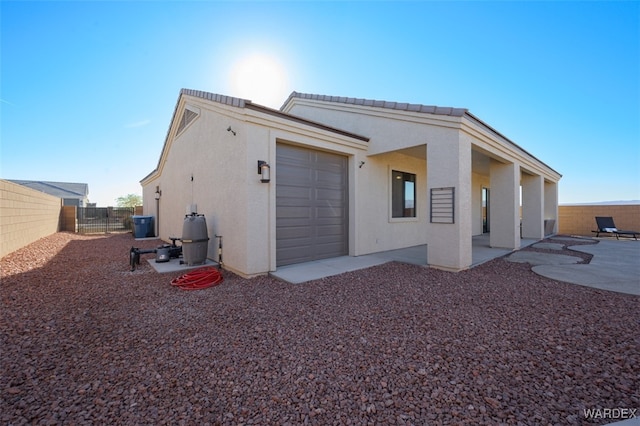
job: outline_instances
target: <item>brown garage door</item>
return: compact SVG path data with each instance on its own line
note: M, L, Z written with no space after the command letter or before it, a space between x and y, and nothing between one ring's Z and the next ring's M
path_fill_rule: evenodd
M348 200L347 157L339 155L278 143L276 150L276 262L279 266L344 255L348 254Z

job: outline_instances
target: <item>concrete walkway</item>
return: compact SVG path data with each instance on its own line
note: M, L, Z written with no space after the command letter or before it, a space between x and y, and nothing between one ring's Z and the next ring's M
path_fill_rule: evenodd
M421 245L412 247L353 257L349 256L344 256L279 267L276 272L271 272L270 275L290 283L296 284L378 265L392 261L427 266L427 245ZM493 248L489 247L489 234L481 235L472 238L472 267L505 255L514 251L509 249ZM532 244L537 241L522 239L521 248Z
M535 273L555 280L607 290L636 295L640 295L640 241L625 239L618 240L608 239L576 238L575 241L596 240L598 244L569 246L573 250L593 254L590 264L579 264L582 258L563 254L545 253L530 251L515 251L489 247L488 236L473 237L473 266L512 253L506 259L515 262L525 262L533 265L532 269ZM395 261L427 266L427 245L413 247L354 257L345 256L280 267L270 275L288 282L296 284ZM560 237L556 240L563 242L554 243L553 238L543 243L532 240L522 240L521 248L531 245L538 248L562 250L563 245L570 237Z
M269 274L272 276L293 284L297 284L347 272L366 268L386 263L392 261L397 261L419 265L426 265L427 259L427 245L418 246L354 257L350 256L343 256L278 267L276 271Z
M568 247L573 250L591 254L593 258L589 264L558 264L556 257L564 255L546 254L546 259L529 262L535 265L531 268L535 273L555 280L612 291L636 295L640 295L640 241L628 239L621 240L599 239L597 244L589 245L577 245ZM529 253L533 254L536 252L516 252L520 254ZM508 257L508 261L515 255L515 253Z

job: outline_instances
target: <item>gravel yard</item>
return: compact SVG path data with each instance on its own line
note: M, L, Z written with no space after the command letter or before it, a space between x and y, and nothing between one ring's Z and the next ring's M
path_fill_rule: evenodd
M608 292L549 280L530 271L530 266L497 259L476 268L455 274L397 262L294 286L265 276L247 280L226 272L222 285L199 291L181 291L168 283L180 274L159 275L143 260L137 271L129 272L128 251L134 243L130 233L91 237L59 232L1 259L0 370L0 424L293 424L341 425L346 424L607 424L610 420L585 418L584 409L609 408L640 409L640 297ZM138 247L154 247L158 241L134 242Z

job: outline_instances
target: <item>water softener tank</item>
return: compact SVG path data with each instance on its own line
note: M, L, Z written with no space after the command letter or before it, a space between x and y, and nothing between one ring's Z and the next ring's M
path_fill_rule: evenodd
M193 213L185 216L183 225L182 242L182 246L183 262L190 266L202 264L206 261L208 244L208 235L205 217L200 214Z

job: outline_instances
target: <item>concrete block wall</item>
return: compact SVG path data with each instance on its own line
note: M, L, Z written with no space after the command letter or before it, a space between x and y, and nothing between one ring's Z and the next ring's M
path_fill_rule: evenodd
M0 258L39 239L59 231L62 199L4 180L0 180Z
M629 230L640 231L640 205L561 205L559 208L559 226L558 233L563 234L586 236L596 236L591 231L597 229L595 218L597 216L611 216L613 219L617 228L624 230Z

